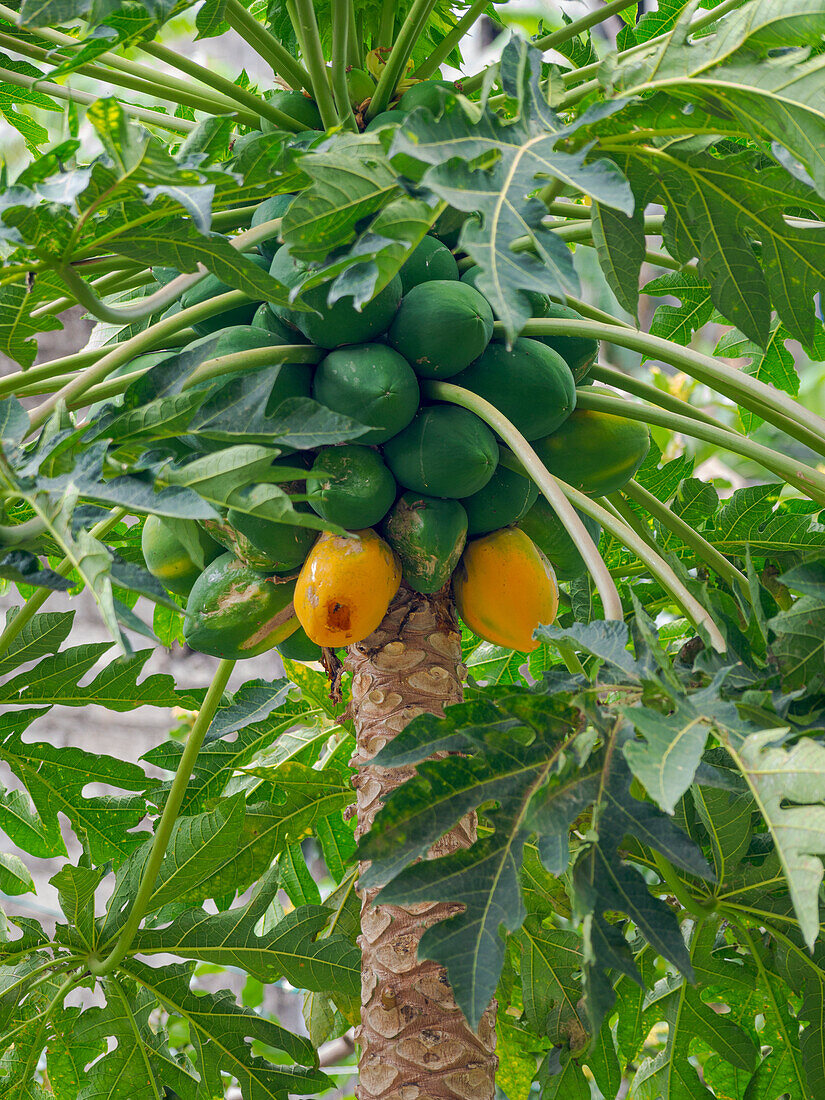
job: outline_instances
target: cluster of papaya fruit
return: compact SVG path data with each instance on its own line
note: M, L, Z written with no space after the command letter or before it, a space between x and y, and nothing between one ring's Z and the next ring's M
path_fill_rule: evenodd
M357 643L377 628L402 580L419 593L432 594L451 582L458 612L469 628L488 641L525 652L535 649L534 628L554 619L558 604L557 580L572 580L586 568L577 547L514 456L482 419L461 406L430 400L422 393L427 380L448 380L494 405L531 444L550 472L592 495L611 493L627 481L641 464L650 443L646 426L606 414L576 410L576 386L584 384L599 349L595 340L554 335L515 339L511 347L493 337L494 310L478 287L479 267L460 272L454 253L458 212L448 210L410 255L398 274L359 312L348 298L327 304L328 287L311 288L302 295L310 313L271 303L252 304L200 323L204 337L227 326L233 348L308 343L325 352L316 367L283 363L275 372L269 407L293 396L309 397L368 428L356 442L278 457L297 479L288 485L299 511L313 512L338 533L261 518L247 505L257 486L240 489L223 522L193 523L150 518L143 529L143 550L148 569L170 590L187 598L184 634L190 647L226 659L255 655L274 646L291 659L316 660L322 649ZM261 243L252 258L290 289L302 283L308 271L275 239ZM530 293L533 317L578 318L577 312L539 293ZM280 194L259 204L252 225L283 216L294 196ZM212 275L189 290L181 304L188 307L227 289ZM582 515L595 538L599 527Z

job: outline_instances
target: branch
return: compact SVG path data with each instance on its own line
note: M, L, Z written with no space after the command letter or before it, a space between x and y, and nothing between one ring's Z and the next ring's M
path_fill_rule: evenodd
M437 0L414 0L394 43L389 57L380 77L366 114L368 121L387 108L395 92L396 87L403 74L417 39L425 26Z
M225 15L227 20L236 33L268 63L275 73L287 81L291 87L296 89L300 86L311 93L312 85L307 71L265 27L237 0L226 0Z
M296 35L299 39L312 86L313 95L319 110L324 127L328 130L338 125L339 120L331 90L312 0L288 0L287 7L294 24Z

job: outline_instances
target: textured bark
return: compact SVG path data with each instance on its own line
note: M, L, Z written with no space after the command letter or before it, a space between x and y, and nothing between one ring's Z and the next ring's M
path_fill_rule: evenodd
M405 907L373 904L374 891L362 894L362 1019L356 1036L361 1046L359 1085L356 1091L359 1100L493 1100L496 1065L494 1005L488 1009L475 1034L456 1005L443 968L430 961L417 962L417 944L426 927L460 910L460 906L442 903ZM368 831L385 795L415 773L413 768L384 769L369 765L375 754L417 715L426 711L440 715L445 705L462 701L460 637L452 603L443 593L427 598L402 586L380 627L360 644L350 647L346 663L353 673L352 710L357 734L356 775L358 834ZM476 836L476 815L469 815L429 853L434 857L471 844Z

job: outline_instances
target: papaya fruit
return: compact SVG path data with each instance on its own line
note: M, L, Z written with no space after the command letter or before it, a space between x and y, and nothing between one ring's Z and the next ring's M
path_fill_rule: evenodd
M314 101L298 90L276 88L265 93L265 98L270 105L288 115L297 122L302 124L309 130L322 131L324 128L320 113ZM261 128L264 133L277 131L280 127L274 122L262 117L261 122Z
M358 443L371 445L385 442L409 424L419 405L419 387L415 373L403 357L389 347L379 344L361 344L334 350L321 361L314 374L312 386L313 396L322 404L371 428L370 432L359 437Z
M450 207L442 213L429 232L443 242L450 250L457 247L463 226L468 220L479 221L479 216L474 212L461 211Z
M532 318L544 318L550 305L550 297L538 291L526 290L521 292L527 296L530 307ZM465 271L461 276L461 281L466 283L483 293L477 284L482 271L481 266L475 265Z
M225 519L209 519L201 521L204 529L222 548L245 565L263 573L269 573L276 572L277 561L273 562L269 554L259 548L244 534Z
M455 259L449 249L435 237L426 234L415 248L401 268L399 273L402 283L403 294L407 294L413 287L425 282L437 280L457 281L459 277L458 266Z
M229 552L214 560L194 583L187 602L183 631L186 643L194 650L222 659L235 660L258 655L285 640L299 625L292 606L296 580L270 577L241 562Z
M205 567L222 553L222 548L194 520L171 520L151 515L146 518L141 535L141 546L146 566L151 575L160 581L167 590L181 596L188 596L193 585Z
M535 440L556 430L573 412L576 402L575 385L568 367L560 355L540 342L531 339L517 338L509 350L504 342L493 341L471 365L452 378L452 382L477 394L492 404L529 440Z
M346 74L346 80L350 104L356 108L371 98L374 93L376 85L369 73L359 67L348 67Z
M269 332L281 344L307 344L306 337L298 330L277 316L268 302L264 302L257 308L251 323L251 329Z
M251 301L195 323L192 327L201 335L207 335L229 326L248 325L251 321L258 306L257 302ZM211 273L184 292L179 299L182 310L205 302L212 298L236 289L221 281L216 275ZM268 266L266 259L257 253L245 253L245 257L266 271Z
M232 529L246 538L254 549L260 552L265 571L284 572L294 569L302 564L317 537L317 531L304 527L267 518L265 504L261 507L256 491L259 487L253 484L242 488L232 494L232 507L227 511L226 521ZM310 511L306 506L299 503L293 506L299 511Z
M372 131L377 130L389 125L396 125L402 122L406 117L406 113L397 109L391 109L378 114L365 126L365 131Z
M294 598L296 615L307 636L318 645L326 647L346 646L363 640L379 626L400 584L401 571L399 562L389 545L372 530L355 531L354 536L321 535L304 563L296 584Z
M476 536L516 524L531 508L536 502L538 490L532 480L503 463L513 458L505 448L500 448L499 463L492 477L482 489L461 501L467 515L469 535Z
M429 497L406 491L398 500L383 523L383 535L400 560L403 578L411 588L422 593L438 592L448 581L463 551L467 534L467 514L459 501Z
M254 228L268 221L283 217L295 196L287 193L276 195L262 201L257 207L251 218L250 228ZM280 243L277 233L271 238L258 242L257 248L270 265Z
M311 508L325 520L350 530L371 526L379 522L391 507L396 495L395 480L379 454L370 448L353 445L323 448L314 462L307 481L307 494Z
M281 656L290 660L308 663L321 661L323 648L309 638L303 628L299 626L289 637L275 647Z
M387 334L388 341L410 364L422 378L448 378L465 368L482 353L490 341L493 331L493 315L487 300L472 287L458 281L442 279L421 283L414 287L403 297Z
M458 613L467 626L480 637L496 645L528 654L540 645L532 634L540 624L552 624L558 610L558 584L551 564L524 532L516 527L495 532L469 542L454 573L453 588Z
M574 580L586 572L587 568L579 550L578 544L573 540L551 506L543 497L539 497L518 525L545 555L552 564L558 580L563 581ZM577 512L597 547L600 535L600 525L585 513Z
M562 480L589 495L600 496L615 492L625 485L640 467L649 450L650 438L648 427L640 422L612 414L587 410L576 410L556 431L542 439L534 442L534 449L548 470Z
M421 408L409 426L385 443L383 449L385 459L397 482L407 489L441 498L465 498L480 490L492 477L498 462L498 448L493 433L477 416L462 408L446 404Z
M312 288L303 295L303 302L317 312L302 312L277 305L271 305L275 314L296 327L316 346L329 349L344 345L366 343L385 332L392 321L401 299L401 280L397 274L360 312L354 309L351 298L340 299L331 306L327 305L328 286ZM283 246L275 255L270 270L271 275L289 288L298 286L307 269L291 257Z
M424 107L435 113L440 112L443 99L443 90L455 91L454 84L446 80L433 79L418 82L409 87L403 94L398 103L398 109L406 114L418 107Z
M532 337L556 351L566 362L577 384L585 378L599 352L599 342L592 338L576 336L552 335L541 335ZM548 300L547 307L544 313L538 316L548 319L583 320L582 315L567 305Z

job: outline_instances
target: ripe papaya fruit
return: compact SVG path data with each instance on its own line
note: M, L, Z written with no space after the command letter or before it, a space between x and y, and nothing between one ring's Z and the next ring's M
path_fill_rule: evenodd
M465 368L484 351L493 334L493 315L487 300L472 287L459 281L435 280L414 286L403 298L387 334L388 341L411 365L418 375L427 378L448 378Z
M373 429L359 438L358 443L371 445L385 442L409 424L419 405L419 387L415 373L403 357L392 349L380 344L362 344L334 350L318 365L313 378L313 397L322 404Z
M535 440L556 430L574 410L576 402L575 385L569 369L560 355L540 342L531 339L517 338L509 350L504 342L493 341L472 364L453 378L452 382L477 394L492 404L529 440Z
M251 301L195 323L192 327L201 335L206 335L230 326L249 324L258 306L257 302ZM211 273L184 292L180 298L180 307L184 309L204 303L210 299L235 289L222 281L215 275ZM259 267L266 270L268 266L266 259L257 253L248 252L245 256Z
M274 314L296 327L316 346L329 349L344 345L366 343L385 332L393 319L401 299L401 281L397 274L360 312L354 309L351 298L338 299L332 306L327 304L328 286L312 288L303 295L303 302L317 312L303 312L272 304ZM290 289L301 283L307 269L291 257L283 246L275 255L270 270L272 276Z
M570 536L554 510L544 497L539 497L518 525L538 547L552 564L559 581L570 581L583 575L587 569L576 542ZM600 526L596 521L582 512L577 513L597 546L600 535Z
M425 282L440 280L455 281L459 279L458 265L450 250L435 237L426 234L415 248L401 268L399 273L402 283L403 294L407 294L413 287Z
M455 91L455 84L446 80L435 79L416 82L405 91L398 102L398 109L406 114L418 107L424 107L435 113L439 112L443 101L443 90Z
M379 626L401 582L401 569L397 558L386 542L371 529L355 532L353 536L321 535L304 563L295 588L295 610L301 625L310 639L320 646L335 647L354 644L364 639Z
M232 506L227 513L227 522L234 531L244 536L255 550L260 552L265 571L284 572L297 568L305 559L318 535L316 530L267 518L265 502L262 504L258 491L259 487L253 484L238 490L232 494ZM307 506L300 503L294 505L295 510L309 512ZM303 489L296 484L295 491L300 493Z
M286 639L299 625L292 606L296 581L268 576L243 563L229 552L220 556L205 569L193 586L188 599L184 621L184 638L191 649L224 659L235 660L258 655Z
M309 130L322 131L324 128L320 113L314 101L298 90L277 88L267 92L264 97L270 105L288 115L297 122L302 124ZM273 132L279 129L276 123L262 117L261 122L261 128L264 133Z
M556 351L566 362L576 383L581 383L598 355L599 342L592 338L576 336L552 335L542 335L532 337ZM538 316L548 319L583 320L582 315L567 305L548 300L547 307L544 313Z
M550 305L550 297L538 291L527 290L523 292L529 301L532 318L544 318ZM466 283L483 293L478 283L482 270L480 266L475 265L465 271L461 276L461 281Z
M323 448L318 454L307 479L307 494L311 508L325 520L350 530L371 526L379 522L391 507L396 495L395 480L377 451L356 445Z
M463 551L467 534L467 513L458 501L430 497L406 491L399 499L385 520L383 527L384 537L400 559L403 578L411 588L422 593L437 592L447 583Z
M558 587L552 566L524 532L516 527L495 532L469 542L454 574L453 587L458 613L467 626L480 637L494 644L525 653L536 649L539 643L532 635L540 624L552 624L558 610Z
M397 482L406 489L442 498L460 498L467 497L480 490L492 477L498 462L498 448L493 433L477 416L462 408L446 404L421 408L409 426L384 444L384 457Z
M472 536L483 534L516 524L536 502L538 490L532 480L503 463L514 462L512 454L504 448L500 448L499 463L492 477L482 489L461 501L468 518L468 534Z
M254 228L268 221L283 217L295 196L286 193L276 195L262 201L258 206L252 216L250 226ZM270 265L276 251L281 246L276 232L272 238L258 242L257 248Z
M556 476L583 492L595 496L610 494L625 485L640 467L649 450L650 438L648 427L643 423L612 414L587 410L577 410L551 435L534 442L534 449L548 470Z
M322 647L310 639L302 627L298 626L293 634L275 647L281 656L290 660L308 663L320 661L322 656Z
M141 546L147 570L169 591L181 596L188 596L193 585L205 567L222 553L222 547L216 542L193 520L172 520L151 515L146 518L141 535Z

